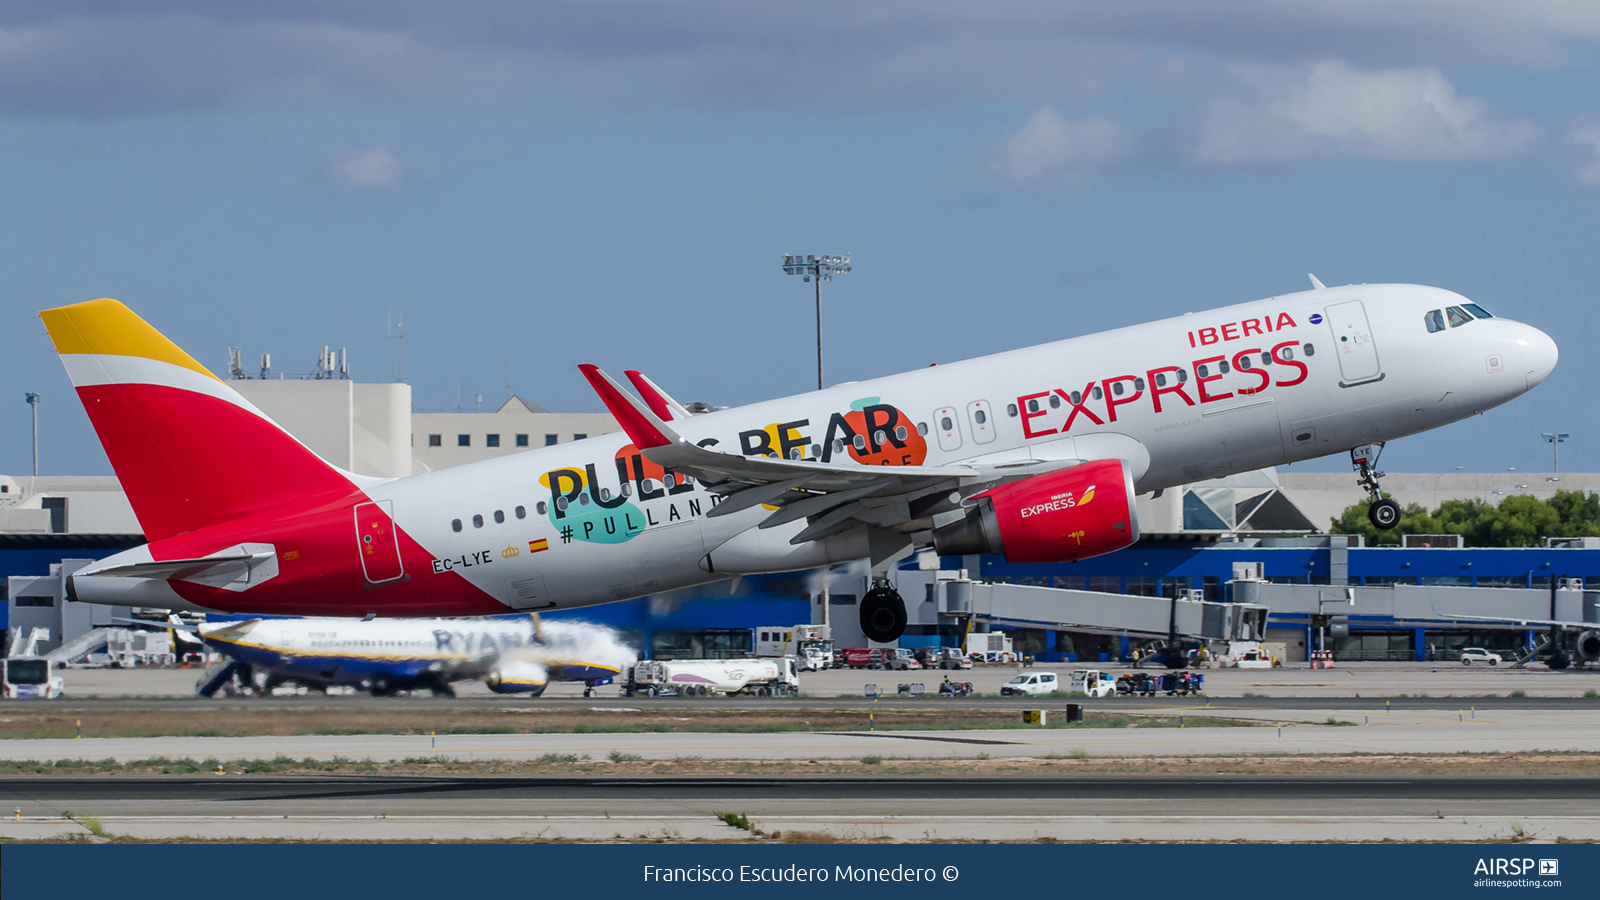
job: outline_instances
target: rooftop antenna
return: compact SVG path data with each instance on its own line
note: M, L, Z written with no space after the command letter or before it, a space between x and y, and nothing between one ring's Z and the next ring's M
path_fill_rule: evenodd
M240 348L235 346L229 346L229 359L228 372L231 380L245 380L249 378L243 367L242 360L242 352Z
M270 376L271 362L270 353L263 353L261 359L260 379L267 380Z
M398 329L390 329L386 318L386 336L397 340L398 346L398 362L396 372L396 383L407 383L404 371L403 316L403 308L398 311Z

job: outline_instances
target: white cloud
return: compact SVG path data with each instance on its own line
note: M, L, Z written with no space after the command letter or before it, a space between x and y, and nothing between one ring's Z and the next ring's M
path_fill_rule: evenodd
M1592 114L1586 114L1577 119L1569 130L1566 141L1577 151L1578 159L1576 178L1582 184L1592 187L1600 187L1600 118Z
M404 174L404 168L399 158L384 144L372 147L347 151L339 155L328 167L327 173L335 180L349 187L361 189L378 189L390 187L399 181Z
M1136 142L1132 128L1099 118L1072 121L1064 118L1048 105L1036 111L1020 130L991 151L982 170L993 178L1013 184L1048 183L1074 188L1086 185L1097 173L1127 157L1133 150Z
M1501 122L1483 100L1459 95L1439 70L1427 69L1358 70L1341 61L1323 61L1298 71L1255 69L1240 72L1245 96L1217 100L1203 120L1194 158L1204 164L1272 163L1329 156L1356 156L1401 159L1451 159L1501 157L1528 151L1541 141L1540 129L1526 122Z

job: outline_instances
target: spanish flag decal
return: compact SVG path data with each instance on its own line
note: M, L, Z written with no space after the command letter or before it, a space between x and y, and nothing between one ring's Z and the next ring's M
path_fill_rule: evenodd
M533 553L544 551L548 549L548 539L537 539L529 542L529 551Z

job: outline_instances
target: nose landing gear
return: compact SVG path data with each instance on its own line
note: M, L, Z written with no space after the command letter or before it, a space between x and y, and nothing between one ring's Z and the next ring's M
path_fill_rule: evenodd
M1369 520L1373 526L1381 530L1389 530L1399 524L1403 512L1397 502L1382 495L1378 481L1386 474L1376 469L1377 460L1385 444L1381 442L1357 447L1351 450L1351 462L1358 476L1358 485L1366 491L1371 501L1368 512Z

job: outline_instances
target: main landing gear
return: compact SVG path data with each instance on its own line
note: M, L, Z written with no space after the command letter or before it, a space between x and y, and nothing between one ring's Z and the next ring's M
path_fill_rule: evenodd
M1377 460L1385 444L1380 442L1357 447L1351 450L1351 460L1358 476L1358 485L1366 491L1371 501L1368 512L1369 520L1373 526L1381 530L1390 530L1400 523L1402 512L1401 507L1396 501L1382 496L1378 481L1386 474L1376 469Z
M900 594L886 582L880 581L863 597L859 609L860 625L865 636L870 640L880 643L896 641L904 632L908 622L908 617L905 604Z

